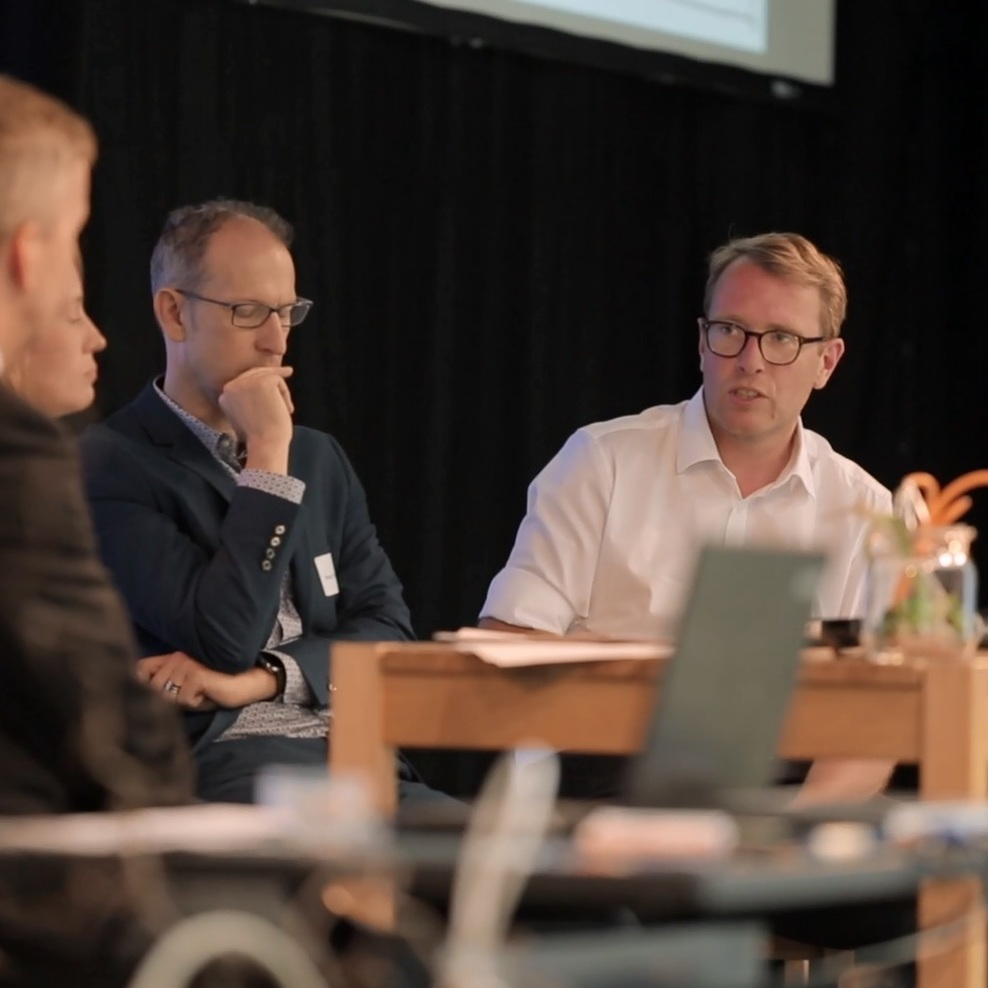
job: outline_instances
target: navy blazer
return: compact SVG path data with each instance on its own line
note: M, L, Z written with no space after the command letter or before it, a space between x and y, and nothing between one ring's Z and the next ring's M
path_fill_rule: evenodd
M238 484L149 384L135 400L102 423L86 428L80 440L87 490L103 558L125 598L143 656L180 649L215 670L234 674L253 667L276 621L283 575L290 569L304 636L277 649L294 657L319 703L327 704L330 643L335 640L405 640L414 637L400 584L370 522L363 488L338 442L327 434L296 426L290 448L289 473L307 484L301 504ZM214 713L187 713L187 727L199 747L220 734L235 719L236 711L220 710ZM339 585L339 594L325 594L315 560L330 552Z

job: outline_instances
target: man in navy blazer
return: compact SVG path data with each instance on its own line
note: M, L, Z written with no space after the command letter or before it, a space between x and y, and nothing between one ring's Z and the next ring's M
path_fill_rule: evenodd
M290 330L304 319L312 303L296 296L290 226L271 210L241 201L219 200L175 210L168 219L151 261L154 310L166 344L166 371L125 408L84 432L81 441L86 480L102 554L127 603L142 653L138 675L183 708L198 764L200 797L226 801L251 801L257 771L270 763L325 764L329 718L328 660L333 640L405 640L414 637L401 587L371 523L362 486L340 445L330 435L293 425L289 367L283 366Z

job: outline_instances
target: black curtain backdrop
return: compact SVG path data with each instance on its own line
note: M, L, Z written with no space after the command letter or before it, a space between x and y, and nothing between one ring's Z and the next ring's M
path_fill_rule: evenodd
M13 0L0 23L0 56L19 73L58 89L93 120L103 144L85 250L90 308L111 341L102 363L99 409L107 413L127 401L161 365L162 353L150 308L146 262L166 211L175 205L221 194L268 202L297 224L298 290L317 304L291 348L298 420L339 436L363 479L380 535L403 581L419 634L474 622L489 581L507 555L524 507L526 485L572 430L585 423L688 397L699 384L695 318L700 312L705 254L729 236L782 228L802 231L844 262L849 284L848 354L831 385L811 400L805 420L891 487L909 470L926 469L945 480L988 462L982 429L987 355L983 293L988 256L988 173L984 161L988 107L988 5L981 0L840 0L836 100L831 112L762 102L344 21L217 0L34 0ZM985 532L975 557L988 569L988 493L984 491L971 518Z

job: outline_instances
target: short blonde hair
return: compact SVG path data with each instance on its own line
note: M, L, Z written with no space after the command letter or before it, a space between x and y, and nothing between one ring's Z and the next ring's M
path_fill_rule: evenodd
M728 266L737 260L745 259L772 275L797 284L817 288L820 294L822 315L822 335L828 338L838 337L847 311L847 292L840 264L833 258L820 251L811 241L799 234L784 232L771 232L747 238L734 239L716 249L710 256L704 299L704 310L707 315L717 282Z
M0 74L0 241L6 239L16 227L26 220L45 218L44 180L55 174L68 162L81 160L92 166L97 156L97 142L94 132L86 120L59 100L25 83Z

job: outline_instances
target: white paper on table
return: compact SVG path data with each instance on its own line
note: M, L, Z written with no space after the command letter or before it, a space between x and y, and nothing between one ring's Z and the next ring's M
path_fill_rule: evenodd
M438 631L433 635L433 639L440 642L456 643L480 641L509 641L521 639L528 641L541 636L526 635L522 633L492 630L483 628L466 626L454 631Z
M502 668L615 660L644 660L670 657L674 645L660 641L630 641L594 640L577 638L532 636L516 633L492 631L475 628L463 628L456 632L440 632L435 636L437 640L463 646L462 651L468 651L484 661Z

